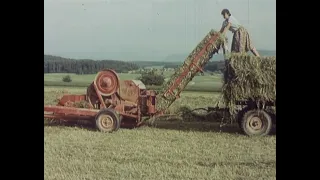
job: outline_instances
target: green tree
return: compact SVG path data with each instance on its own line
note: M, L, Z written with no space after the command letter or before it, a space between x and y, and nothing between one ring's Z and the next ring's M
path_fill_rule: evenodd
M72 82L72 80L70 75L67 75L63 77L62 80L64 82Z
M156 73L154 72L156 71L152 71L148 72L144 72L142 73L140 78L138 79L140 80L146 85L162 85L164 82L164 78L163 76Z

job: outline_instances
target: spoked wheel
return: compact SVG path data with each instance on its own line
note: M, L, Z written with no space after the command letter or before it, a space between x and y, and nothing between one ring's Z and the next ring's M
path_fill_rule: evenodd
M271 130L272 126L272 120L269 114L264 111L265 110L261 110L253 109L255 110L250 110L245 113L244 114L241 119L240 126L243 131L246 135L253 136L264 136L269 134Z
M110 109L102 109L96 116L96 127L102 132L110 132L117 131L120 127L120 117L114 110Z

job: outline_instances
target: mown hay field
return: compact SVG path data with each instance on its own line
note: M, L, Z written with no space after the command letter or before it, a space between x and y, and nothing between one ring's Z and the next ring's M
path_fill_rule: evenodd
M156 122L156 127L142 127L135 129L121 129L114 133L108 134L100 133L91 127L83 126L52 126L45 123L44 132L45 153L44 159L45 165L44 172L46 180L55 179L147 179L211 179L232 180L236 179L251 180L260 180L276 179L276 137L272 135L264 137L249 137L239 134L239 130L236 124L220 128L218 123L200 122L173 122ZM181 98L172 105L171 111L175 112L177 107L184 106L191 108L211 106L219 98L219 93L203 92L189 92L181 93ZM51 87L45 86L44 90L45 94L44 104L55 104L55 98L60 96L64 93L81 94L87 92L85 87Z

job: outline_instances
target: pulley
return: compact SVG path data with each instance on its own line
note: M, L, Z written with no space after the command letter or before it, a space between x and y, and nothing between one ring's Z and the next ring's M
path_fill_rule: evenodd
M96 75L94 82L95 87L96 86L98 91L104 96L109 96L115 93L119 88L119 78L116 72L110 69L106 69L101 71Z

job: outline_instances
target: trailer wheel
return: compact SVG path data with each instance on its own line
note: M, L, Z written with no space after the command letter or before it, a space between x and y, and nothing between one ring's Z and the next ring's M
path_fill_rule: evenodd
M251 136L264 136L269 134L271 130L272 126L272 120L269 114L264 111L265 110L261 110L253 109L255 110L250 110L245 113L241 119L240 127L245 134Z
M118 114L112 109L102 109L96 116L96 120L95 118L96 123L96 127L102 132L110 132L117 131L120 127L120 118Z

